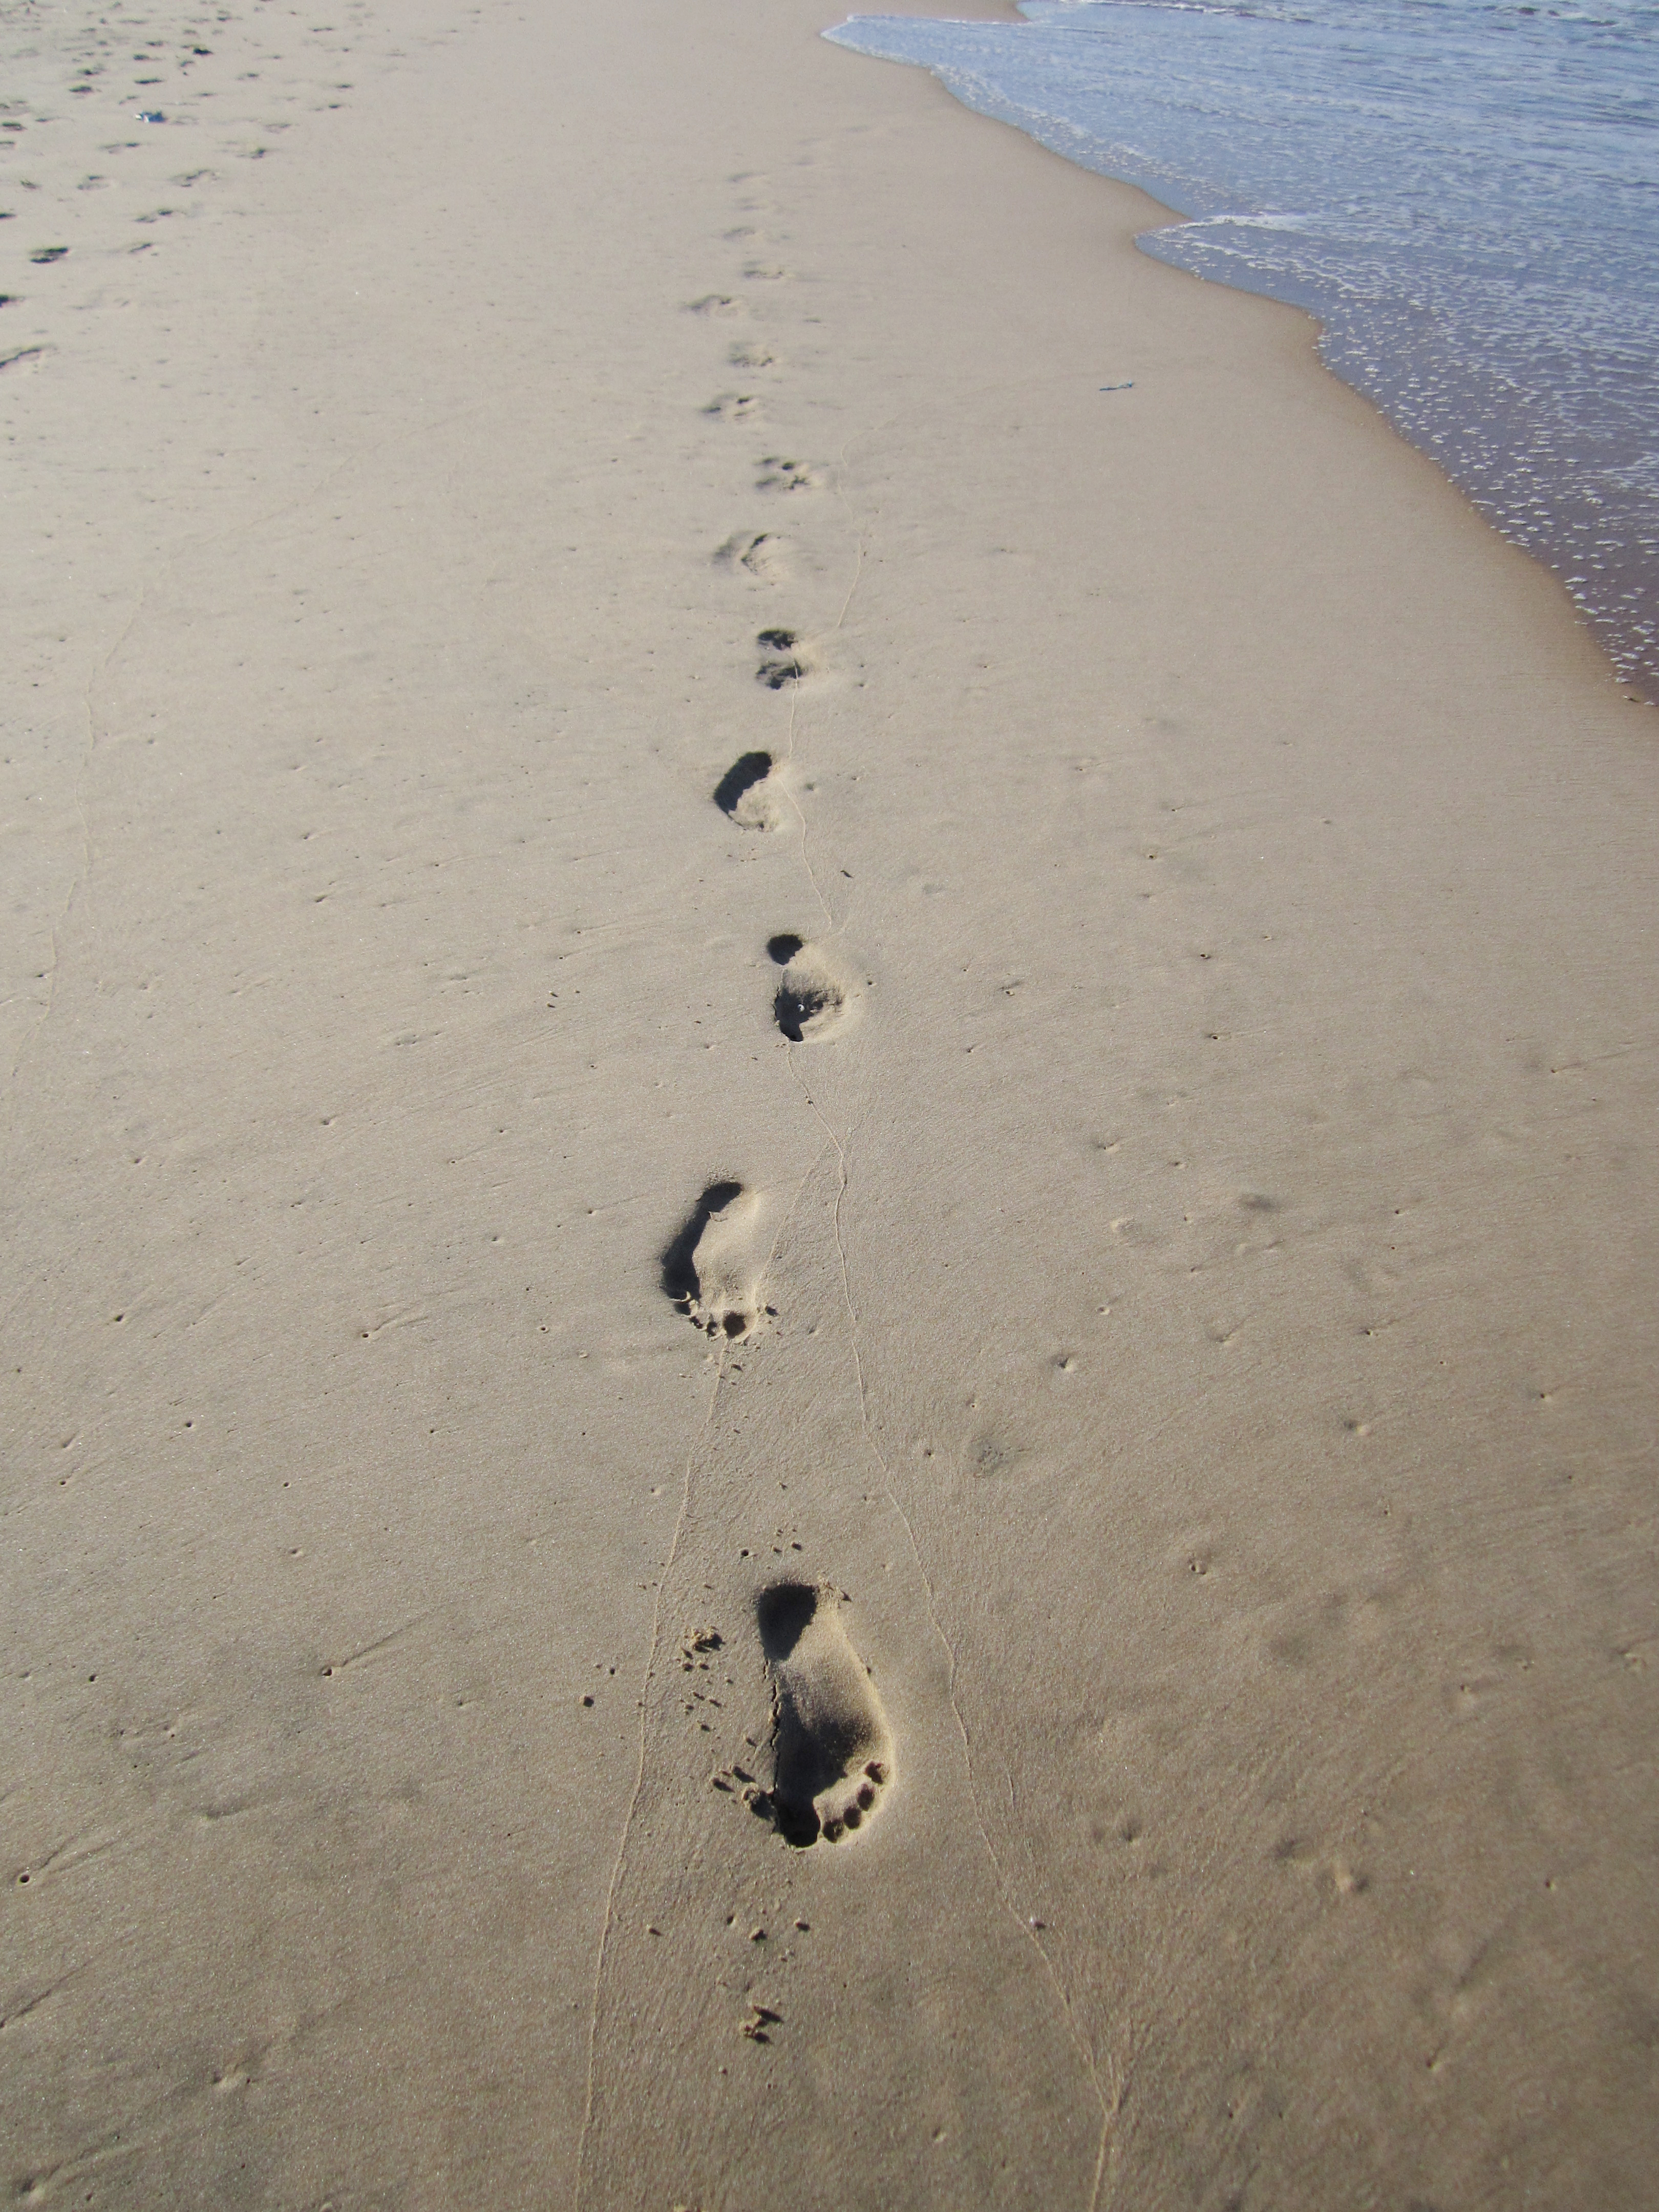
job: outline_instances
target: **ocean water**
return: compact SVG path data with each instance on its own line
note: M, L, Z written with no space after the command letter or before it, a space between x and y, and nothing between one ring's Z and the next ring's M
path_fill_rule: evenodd
M859 16L825 35L857 52L925 66L969 106L1013 123L1070 160L1139 185L1189 221L1144 236L1144 250L1192 271L1304 306L1322 320L1324 359L1437 461L1506 535L1555 568L1628 686L1659 701L1659 0L1027 0L1023 25Z

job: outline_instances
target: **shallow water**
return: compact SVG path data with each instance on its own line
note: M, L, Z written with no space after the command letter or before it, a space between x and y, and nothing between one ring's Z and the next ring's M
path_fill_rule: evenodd
M1519 7L1509 0L1265 0L1249 7L1164 0L1027 0L1024 25L857 16L827 36L857 51L926 66L969 106L1010 121L1081 165L1134 182L1192 221L1144 237L1145 250L1176 265L1304 306L1322 319L1324 358L1447 470L1506 534L1557 569L1627 684L1659 700L1659 0L1597 0Z

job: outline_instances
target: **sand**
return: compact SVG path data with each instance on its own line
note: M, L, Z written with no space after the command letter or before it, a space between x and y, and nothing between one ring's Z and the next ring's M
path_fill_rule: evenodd
M404 6L187 15L161 0L145 15L16 17L1 197L7 446L5 1700L0 2059L5 2185L21 2200L112 2207L1259 2208L1651 2206L1659 1975L1654 1835L1656 722L1620 692L1557 588L1318 364L1306 320L1138 256L1152 206L960 108L926 77L829 47L822 5Z

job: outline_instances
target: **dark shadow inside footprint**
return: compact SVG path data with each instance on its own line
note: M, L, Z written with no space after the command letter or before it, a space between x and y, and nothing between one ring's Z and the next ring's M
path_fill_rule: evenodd
M801 678L806 673L805 664L793 652L798 641L796 632L787 628L772 628L758 632L757 642L768 655L757 670L757 680L772 690L781 690L787 683Z
M775 998L774 1012L778 1027L791 1043L806 1042L807 1024L842 1005L842 994L831 985L810 979L781 986Z
M800 1725L792 1703L786 1700L779 1712L776 1774L765 1806L779 1833L794 1848L805 1848L817 1842L821 1826L812 1798L834 1776ZM757 1620L764 1655L775 1669L787 1662L816 1614L820 1595L811 1585L783 1583L763 1591L757 1601Z
M689 1309L698 1298L700 1287L694 1255L711 1217L720 1212L742 1194L741 1183L723 1180L706 1187L684 1224L660 1255L660 1280L663 1291L675 1304Z
M793 1848L805 1850L818 1841L821 1823L810 1799L797 1802L786 1801L779 1791L774 1791L769 1802L773 1823L777 1833Z
M769 1663L776 1667L789 1657L817 1613L820 1595L811 1584L783 1582L763 1590L757 1602L757 1620L763 1651Z
M780 966L787 966L798 952L804 949L805 940L798 935L788 933L781 933L768 940L767 951L773 961Z
M768 752L757 750L745 753L728 769L717 786L714 794L715 803L729 815L733 815L744 795L769 775L773 766L772 757Z

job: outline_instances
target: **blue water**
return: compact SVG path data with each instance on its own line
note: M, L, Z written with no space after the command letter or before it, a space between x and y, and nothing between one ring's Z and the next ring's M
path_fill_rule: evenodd
M1505 534L1556 568L1627 684L1659 700L1659 0L1026 0L1023 25L860 16L826 35L856 51L927 67L968 106L1012 122L1082 166L1131 180L1191 221L1145 236L1145 250L1185 269L1299 304L1322 319L1325 360L1443 466Z

